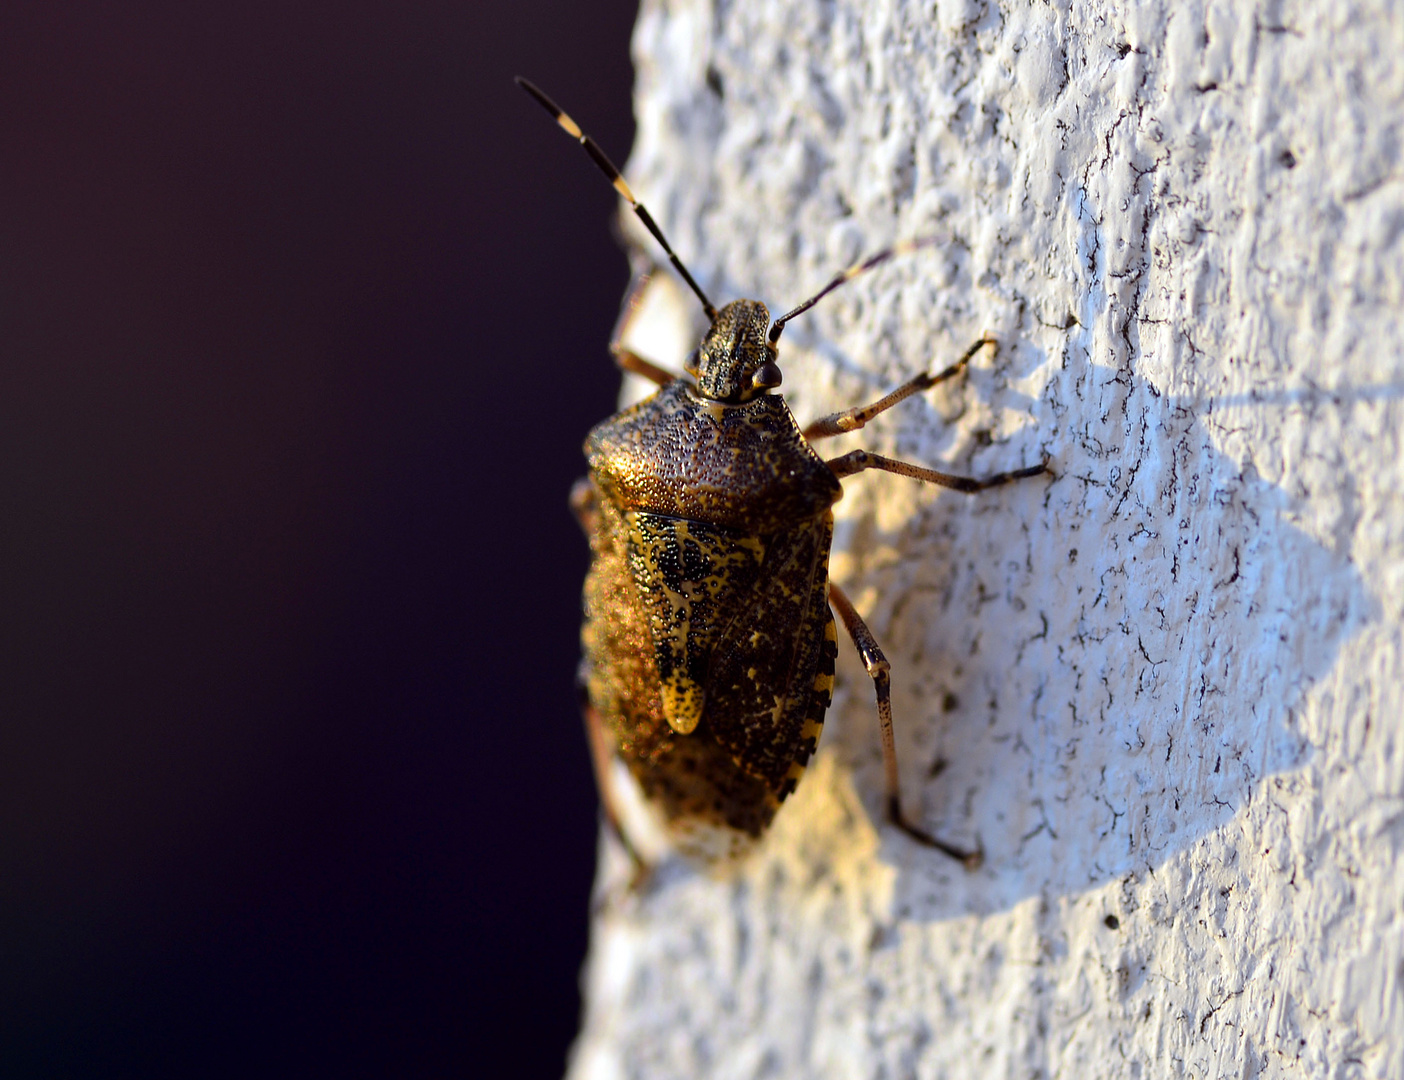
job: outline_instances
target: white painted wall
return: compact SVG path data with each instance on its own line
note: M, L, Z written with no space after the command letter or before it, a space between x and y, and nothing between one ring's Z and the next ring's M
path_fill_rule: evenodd
M987 865L971 875L880 824L881 761L868 681L846 649L839 694L815 765L757 857L721 880L666 862L649 890L630 898L606 880L588 968L585 1024L573 1077L1404 1077L1404 447L1404 8L1390 0L1307 0L1257 3L944 0L645 0L635 39L640 126L628 176L717 302L743 295L788 307L856 257L898 238L940 233L950 242L859 281L792 325L783 342L787 392L801 419L870 398L992 329L1005 345L997 358L840 442L977 474L1051 457L1059 477L969 497L872 474L848 482L833 566L892 658L907 804L932 831L985 845Z

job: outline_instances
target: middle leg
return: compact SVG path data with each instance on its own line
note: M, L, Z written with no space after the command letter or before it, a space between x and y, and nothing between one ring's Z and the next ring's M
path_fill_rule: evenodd
M860 449L827 461L836 476L842 478L869 469L877 469L933 483L970 494L1017 480L1050 473L1046 460L1041 464L979 478L956 476L893 459Z

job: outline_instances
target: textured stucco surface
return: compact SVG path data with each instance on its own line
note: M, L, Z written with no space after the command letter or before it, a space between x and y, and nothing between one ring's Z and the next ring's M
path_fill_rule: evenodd
M815 764L756 858L718 879L666 860L646 889L630 896L607 845L573 1077L1404 1077L1404 466L1404 9L1390 0L1143 4L872 0L739 3L645 0L635 38L640 130L627 175L717 302L743 295L788 307L855 258L898 238L939 233L947 241L857 282L790 326L784 344L785 388L800 419L868 399L992 330L1004 345L968 374L836 442L979 474L1051 458L1058 477L969 497L874 474L847 482L833 567L892 658L907 807L935 832L985 845L987 865L971 875L880 824L881 761L868 681L845 644L837 698Z

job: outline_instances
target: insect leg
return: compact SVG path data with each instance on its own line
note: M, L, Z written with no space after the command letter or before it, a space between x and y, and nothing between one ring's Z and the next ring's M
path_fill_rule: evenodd
M587 537L594 535L598 517L597 495L593 482L587 477L582 477L573 484L568 500L569 506Z
M886 812L889 820L913 838L964 863L968 870L977 868L983 860L983 853L978 849L972 852L961 849L933 837L908 821L901 810L900 783L892 721L890 694L890 666L871 632L841 589L831 581L829 585L829 600L837 610L875 686L886 777Z
M861 429L871 419L915 394L956 376L962 372L976 353L986 346L997 346L996 338L985 336L973 343L960 359L943 370L934 374L925 372L915 377L874 403L826 416L809 424L803 431L804 436L811 441Z
M613 756L610 739L599 714L589 700L588 691L582 672L577 681L577 694L585 725L604 818L608 827L622 845L635 869L636 877L646 869L646 864L621 827L621 818L611 775Z
M636 270L631 279L630 285L610 339L609 350L621 370L642 376L660 386L668 385L675 377L658 365L624 346L622 342L635 316L652 276L653 268L650 264L646 269Z
M826 462L840 479L867 469L878 469L937 484L941 486L968 493L981 491L1017 480L1051 472L1046 461L1038 465L978 478L951 475L882 456L860 449L830 460Z

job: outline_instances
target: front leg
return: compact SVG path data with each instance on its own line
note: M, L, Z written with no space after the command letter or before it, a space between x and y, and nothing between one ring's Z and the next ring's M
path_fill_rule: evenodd
M959 360L937 373L923 373L915 377L874 403L827 416L813 422L804 429L803 435L811 441L859 430L871 419L915 394L956 376L962 372L976 353L986 346L997 347L997 340L987 334L971 345Z

